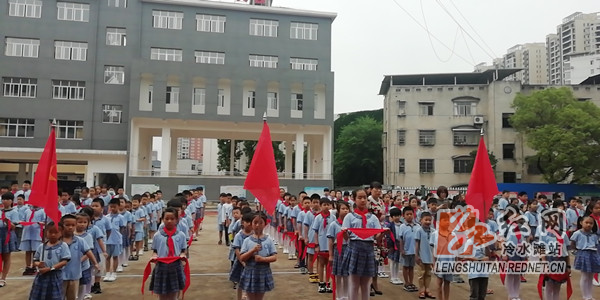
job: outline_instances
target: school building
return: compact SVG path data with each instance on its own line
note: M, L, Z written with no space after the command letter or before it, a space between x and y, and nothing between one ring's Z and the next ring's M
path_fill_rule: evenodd
M272 1L225 2L202 0L124 0L63 2L54 0L4 0L6 5L0 5L0 34L6 45L0 61L3 90L0 99L0 182L31 179L49 133L50 120L57 119L58 180L79 181L89 185L106 183L115 187L122 185L129 194L159 188L170 196L183 187L204 186L209 199L214 199L224 186L239 191L245 179L245 172L234 172L233 163L229 171L203 172L199 170L179 170L187 165L178 161L178 140L194 138L210 139L257 140L261 131L263 114L267 113L273 141L282 141L285 149L285 169L280 175L280 184L295 192L306 187L330 187L332 183L332 148L334 75L331 69L331 26L337 14L293 9L272 6ZM153 158L153 139L160 142L160 168Z

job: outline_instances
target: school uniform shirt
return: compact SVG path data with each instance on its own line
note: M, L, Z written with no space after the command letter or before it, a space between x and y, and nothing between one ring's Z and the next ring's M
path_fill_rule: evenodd
M308 243L314 242L314 237L315 233L314 230L311 230L312 226L313 222L314 224L315 217L314 212L310 211L305 214L303 221L304 227L305 225L308 229L308 237L303 237L307 240L307 244Z
M362 223L362 217L357 214L353 212L346 215L343 221L342 227L347 228L363 228ZM370 213L366 213L367 220L365 228L377 229L381 229L381 224L376 216ZM350 231L349 230L350 240L365 241L374 241L374 237L370 237L365 239L362 239Z
M122 245L122 235L120 229L127 225L125 219L122 215L118 214L110 214L105 217L109 221L111 232L106 242L107 245Z
M431 227L427 228L419 226L415 236L415 243L419 243L419 256L423 264L433 264L433 255L432 250L430 244L431 237L434 233L434 229L430 228Z
M268 257L277 254L275 246L273 242L270 238L262 238L265 240L260 241L262 249L255 254L264 257ZM240 254L246 253L254 248L258 244L259 240L252 238L252 235L247 238L243 240L242 246L240 250Z
M187 222L183 222L179 221L176 226L177 231L184 233L185 237L186 237L186 241L189 240L189 226L188 228ZM162 222L158 228L159 231L164 229L165 225Z
M112 199L111 195L107 194L101 194L97 196L102 199L104 203L104 207L107 207L108 206L111 199Z
M157 253L158 257L169 257L168 237L163 228L155 233L153 238L152 249ZM174 256L178 256L187 249L186 238L184 232L178 231L172 236L174 247Z
M295 205L291 210L289 217L297 220L298 215L301 211L300 207L299 205Z
M86 242L89 247L90 245L90 250L94 251L94 239L91 233L90 233L86 231L80 235L75 235L81 238ZM90 268L91 266L90 260L88 258L81 263L81 268L82 270L86 270Z
M26 191L22 190L17 191L14 195L15 195L15 199L16 197L17 196L23 194L24 196L25 202L29 201L29 197L31 193L31 189L30 189Z
M235 261L236 259L235 250L237 249L241 249L242 246L245 239L253 234L253 233L246 235L242 230L235 235L230 247L229 260L231 261Z
M540 237L540 242L546 245L546 251L547 253L549 248L548 246L549 244L553 244L554 249L558 249L557 248L559 244L557 237L553 234L549 232L547 232L541 236ZM569 244L569 238L565 232L561 233L561 235L563 242L561 246L560 258L561 257L565 257L569 256L568 248ZM553 259L557 258L558 254L558 252L553 254L552 253Z
M24 218L26 217L26 213L29 209L29 207L28 205L24 205L18 206L18 204L15 208L18 212L20 222L21 221L28 221Z
M133 219L133 214L126 210L120 213L124 218L127 224L128 225L133 224L134 220Z
M144 210L140 208L137 209L134 209L132 214L134 219L134 232L143 232L144 222L145 221L136 221L147 216Z
M81 203L83 207L88 206L90 206L93 200L92 198L85 198L87 199L83 199L81 202Z
M59 262L64 260L68 261L71 260L71 252L68 245L64 242L59 241L57 245L53 246L49 246L46 244L40 244L37 249L34 255L34 262L44 262L46 266L50 268ZM42 258L42 251L44 255ZM44 251L41 250L45 247Z
M23 231L21 241L42 241L41 234L41 226L37 222L46 222L46 215L43 209L39 208L40 209L30 210L28 209L26 213L23 221L30 222L35 222L34 224L23 227Z
M500 199L498 203L498 208L501 210L506 210L506 208L509 204L509 201L505 198L500 198Z
M302 210L298 213L296 221L297 227L300 226L300 232L299 234L301 238L303 234L304 223L303 222L306 215L306 213ZM295 228L296 230L298 229L296 228Z
M101 215L98 219L94 219L92 222L92 224L97 226L102 232L103 235L106 236L108 231L112 230L111 229L111 226L107 218L103 215Z
M570 240L574 242L577 250L592 250L597 251L599 242L599 235L592 233L594 232L586 233L580 229L573 233Z
M90 225L87 230L87 233L92 236L91 237L93 241L93 244L91 245L93 252L98 253L101 251L98 240L104 240L105 236L102 231L98 226L94 225Z
M82 266L81 259L91 248L84 239L78 236L73 236L72 243L68 244L69 250L71 254L71 259L63 269L62 276L64 280L79 280L82 275Z
M486 247L478 246L474 246L474 258L477 259L483 259L486 255L485 256L485 251ZM489 278L489 273L481 273L469 272L467 276L469 278L467 279L482 278ZM467 245L472 245L473 243L473 239L469 239L467 242ZM477 262L474 261L469 263L474 265L481 262ZM476 266L474 269L477 270Z
M540 213L544 211L545 210L550 208L548 204L545 204L545 205L541 203L538 203L537 212L538 213Z
M146 225L151 223L151 215L152 211L151 208L148 203L146 205L142 205L141 208L144 210L146 218L145 223Z
M495 220L488 220L490 219L486 220L486 224L488 225L489 229L492 233L497 234L499 233L499 227Z
M219 203L217 206L217 224L221 224L225 222L225 218L224 207L223 209L224 204L223 203Z
M8 210L1 209L0 213L0 217L1 216L7 219L11 222L14 223L10 225L12 230L14 224L16 224L20 222L19 217L19 213L16 209L12 208ZM0 220L0 228L7 227L6 223ZM0 242L4 242L2 241L0 241Z
M327 219L327 226L324 225L324 219L323 215L319 214L320 215L316 216L311 228L317 236L315 242L318 243L319 251L323 252L324 251L328 251L328 242L329 242L327 234L327 227L328 226L333 223L336 222L336 218L330 214Z
M194 226L194 221L192 219L190 214L186 214L186 215L182 217L181 221L182 221L186 224L188 228L193 228ZM188 234L189 236L189 233Z
M579 216L581 215L578 209L576 208L569 207L566 211L567 224L567 228L571 231L575 231L577 228L577 224Z
M334 251L337 251L335 246L337 243L337 235L340 231L341 233L342 224L339 223L337 219L336 220L328 225L327 230L327 238L332 239L333 239ZM349 242L344 239L343 245L345 245Z
M226 222L229 218L230 222L233 218L232 214L233 206L231 203L225 203L223 206L224 211L225 215L225 217L223 220L223 222Z
M233 235L237 234L240 230L241 228L241 219L238 219L231 223L229 227L228 232L233 234Z
M527 218L529 226L536 229L539 224L538 215L540 213L536 212L532 212L528 211L523 215Z
M400 227L397 233L397 237L403 241L405 255L414 255L416 248L416 243L415 239L420 228L420 225L414 223L408 224L410 223L403 223Z

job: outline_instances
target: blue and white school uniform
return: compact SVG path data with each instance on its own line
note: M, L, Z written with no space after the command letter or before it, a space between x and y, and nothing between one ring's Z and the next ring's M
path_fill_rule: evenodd
M529 236L529 231L522 225L517 223L513 223L500 230L502 231L500 233L505 239L505 243L511 243L515 248L515 252L513 256L509 256L508 259L510 261L526 261L528 258L517 254L516 248L523 246L526 242ZM518 226L521 237L518 239L516 232L516 226Z
M344 261L348 261L348 271L350 275L356 275L366 277L374 277L377 273L374 249L374 237L370 237L366 239L362 239L350 231L349 236L350 234L348 248ZM362 228L362 217L354 212L348 214L344 219L342 227L347 228ZM377 217L370 213L366 213L367 222L365 228L381 229L381 225Z
M582 272L595 273L600 273L600 255L598 252L600 240L599 242L599 235L592 232L587 233L580 229L572 235L570 240L574 242L577 250L575 261L574 268Z
M150 210L152 215L149 226L149 231L157 231L158 215L158 211L157 204L155 203L149 203L148 206Z
M508 200L504 198L500 198L499 203L498 201L498 206L499 210L503 210L502 211L506 210L506 208L509 204L509 202Z
M430 227L427 228L419 226L419 227L414 238L415 242L419 244L419 257L421 260L422 264L433 264L433 256L432 249L430 245L431 236L434 234L434 230Z
M152 278L150 284L150 290L157 294L170 294L178 292L184 289L186 280L184 273L183 266L181 261L175 261L175 262L168 264L167 263L157 262L152 274ZM153 237L152 249L156 252L159 258L169 257L168 237L163 228L155 233ZM182 253L186 251L187 247L186 238L184 232L178 231L172 236L174 247L174 256L178 256Z
M349 257L345 254L348 250L348 242L344 238L341 255L337 249L337 235L341 230L341 224L336 220L328 225L327 232L327 238L332 239L333 243L333 252L334 256L332 266L332 274L336 276L349 276L348 265L346 261L344 261L344 257Z
M300 226L299 235L302 236L303 236L303 230L304 226L303 222L306 214L307 213L302 210L299 210L301 211L297 214L296 223L296 227ZM297 229L299 228L295 228ZM300 248L299 250L301 250Z
M57 269L59 270L50 271L44 274L38 273L33 282L29 297L29 300L37 300L41 299L48 300L63 300L62 287L62 269ZM61 261L69 261L71 258L71 253L67 244L59 241L58 245L51 246L44 244L39 245L34 255L34 262L44 262L47 267L51 267ZM44 257L41 256L44 251ZM46 248L42 251L42 247Z
M87 199L83 199L81 202L82 207L90 206L93 200L92 198L85 198Z
M24 226L19 248L22 251L35 251L39 246L42 242L41 233L41 227L37 222L45 222L46 218L46 215L43 209L40 208L32 210L28 210L25 215L25 221L35 222L33 225Z
M98 219L94 219L92 222L92 224L97 226L102 232L102 233L105 237L107 234L107 232L111 231L111 225L108 219L103 215L101 215Z
M560 234L562 239L562 245L560 245L557 237L552 233L545 231L545 233L540 235L539 241L545 245L546 245L547 253L549 249L557 249L557 252L553 254L549 252L545 257L548 262L554 261L566 261L569 255L568 248L569 238L565 232ZM554 283L559 284L564 283L555 281L548 276L545 276L545 280L552 280ZM558 252L558 247L560 247L560 252ZM550 248L549 245L553 245Z
M4 254L13 252L18 251L18 245L20 241L18 241L17 236L15 232L15 225L20 222L18 210L10 208L12 209L4 210L4 209L0 212L0 216L2 216L2 219L0 219L0 253ZM10 230L9 232L7 224L4 222L5 218L8 222L12 222ZM10 239L7 244L6 241L7 237L11 238Z
M82 264L81 259L91 248L84 239L78 236L73 236L71 244L68 244L71 255L71 259L64 268L62 274L63 280L68 281L72 281L77 280L78 282L82 275Z
M474 252L474 257L472 258L479 259L483 259L486 255L485 251L486 247L476 246L475 246L473 250ZM483 273L469 272L467 276L469 278L467 279L484 278L489 278L489 273ZM470 264L475 265L479 262L470 262ZM471 242L467 241L467 243L472 243L472 239L469 241ZM477 266L473 269L477 270Z
M241 227L241 219L237 219L239 220L234 220L230 225L228 231L234 237L240 231Z
M305 214L305 215L303 219L303 224L308 228L307 237L304 237L307 243L312 243L314 240L315 231L311 229L312 225L313 224L316 217L314 213L310 211ZM311 254L311 255L315 254L315 249L313 248L307 248L306 254Z
M403 267L414 267L415 261L414 257L416 248L416 237L419 230L421 228L420 225L413 223L411 224L407 223L402 224L397 232L397 239L403 241L404 259Z
M429 242L431 247L436 251L436 249L447 249L450 243L454 237L454 233L450 232L446 237L439 232L434 230L434 234L432 234ZM447 272L441 273L436 273L434 267L434 273L437 277L446 281L452 281L454 274L448 273ZM438 256L435 260L442 262L454 262L456 257L450 256L444 256L440 257Z
M536 232L538 232L538 226L540 225L539 218L539 212L534 212L526 211L528 212L524 213L524 217L528 219L528 224L533 233L531 233L535 238L536 236ZM538 206L538 208L540 207L542 206Z
M224 203L219 203L217 206L217 230L220 231L224 231L224 227L225 217L224 206L223 208Z
M133 216L129 211L125 210L124 212L120 213L122 215L126 222L126 224L124 232L122 235L122 245L124 249L130 247L131 245L130 234L131 236L130 229L130 225L133 224Z
M30 189L26 191L22 190L17 191L14 195L15 195L15 197L22 194L24 197L26 204L29 200L29 197L31 193L32 190Z
M402 223L398 223L392 222L386 225L390 230L390 234L394 236L396 245L393 244L393 241L389 240L388 248L390 248L389 251L388 258L394 262L399 263L403 262L402 261L402 257L400 253L399 244L399 238L397 233L400 231L400 226L401 228Z
M537 210L536 210L538 214L540 214L547 209L549 209L550 208L548 204L545 204L545 205L541 203L538 203L538 205Z
M270 267L270 263L257 263L252 256L250 259L246 261L246 266L242 272L239 287L248 293L264 293L274 289L274 281ZM240 252L242 254L252 250L258 243L263 248L255 254L263 257L267 257L278 254L277 253L275 246L272 240L265 236L259 239L254 236L250 236L245 239L242 245Z
M85 259L81 264L81 270L82 270L80 279L79 284L82 285L90 284L91 282L91 264L89 259ZM82 233L84 234L78 235L78 236L84 240L88 246L90 246L92 253L94 253L94 246L95 242L93 237L91 233L87 232Z
M75 214L77 211L77 209L74 203L70 201L68 201L67 204L60 203L59 205L59 209L61 213L62 217L63 216L67 214Z
M146 218L147 217L144 209L140 208L133 210L134 224L134 241L143 241L144 236L144 221L136 221L142 218Z
M93 247L92 248L92 253L93 253L95 257L97 262L100 263L101 259L100 255L102 250L99 244L99 240L104 240L105 236L102 231L99 227L95 225L92 225L88 227L87 232L91 237L93 241L93 244L89 246Z
M240 249L240 252L244 241L246 238L252 235L252 233L246 235L242 230L235 235L230 247L229 260L233 263L231 269L230 273L229 280L236 283L240 282L242 272L244 268L240 261L236 258L235 251L236 249Z
M329 241L327 233L327 227L328 226L333 223L337 221L334 216L330 214L327 218L327 226L326 226L324 226L324 218L322 214L318 214L312 224L311 230L315 232L316 238L314 241L316 242L319 248L319 252L329 252Z
M122 215L118 214L110 214L106 216L107 221L108 220L111 227L111 232L108 236L106 243L107 253L109 257L117 257L121 254L123 250L122 237L121 229L126 227L126 223L125 219Z
M566 211L567 225L567 227L569 231L573 231L577 230L578 221L580 214L579 210L576 208L569 207Z

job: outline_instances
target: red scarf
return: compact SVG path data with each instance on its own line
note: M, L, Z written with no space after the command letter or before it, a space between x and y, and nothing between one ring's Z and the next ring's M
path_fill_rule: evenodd
M306 209L302 208L301 210L305 213L306 213L311 209Z
M370 212L367 210L363 210L355 209L354 212L360 216L361 216L362 220L362 228L366 228L367 222L367 214Z
M328 220L330 216L330 212L331 211L327 210L323 212L321 212L321 215L323 219L323 224L324 228L327 228L328 222Z
M522 238L521 232L520 231L520 227L518 223L514 222L510 222L509 225L510 226L514 225L514 227L513 232L514 232L517 239L517 243L520 243Z
M339 218L338 217L337 221L341 227L342 223L343 225L343 220Z
M1 221L6 223L7 225L7 235L5 239L5 245L9 245L8 244L10 241L11 235L12 221L8 220L5 215L6 213L6 211L10 211L13 209L9 209L7 210L2 210ZM5 221L9 221L7 222Z
M144 271L142 285L141 290L142 296L144 293L144 289L145 283L150 275L152 270L151 263L161 262L167 264L176 263L180 263L179 260L183 260L185 262L184 271L185 277L186 283L185 281L185 286L182 292L182 300L186 292L190 285L190 271L189 262L186 257L166 257L162 258L151 259L148 263Z
M177 232L177 228L175 226L170 232L165 226L163 229L167 236L167 244L169 249L168 252L168 256L171 257L175 256L175 248L173 238L173 234L174 236Z
M337 242L337 246L338 254L342 254L342 249L344 237L344 233L347 231L351 231L361 239L365 239L386 231L391 232L386 229L361 228L349 228L345 231L341 231L336 235ZM395 238L393 234L390 234L390 237L394 244L396 250L397 250Z
M39 222L34 222L32 221L37 210L38 209L34 209L32 210L31 211L31 215L28 222L21 222L19 223L23 226L30 226L34 224L39 224ZM42 242L44 239L44 224L40 224L40 235Z

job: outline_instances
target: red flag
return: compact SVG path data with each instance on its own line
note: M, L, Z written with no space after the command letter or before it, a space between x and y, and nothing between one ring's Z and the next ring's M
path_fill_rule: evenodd
M471 176L465 198L467 204L479 211L479 218L483 223L487 218L488 212L492 205L493 197L499 193L494 172L489 159L488 152L485 145L483 137L481 137Z
M53 127L49 136L45 147L38 164L35 174L31 192L28 204L44 208L46 215L55 222L57 227L60 220L61 214L58 208L58 195L57 172L56 145L55 128Z
M244 189L248 190L261 202L268 214L273 214L275 209L276 204L279 197L279 183L272 142L269 127L266 121L264 120L262 132L257 144L249 169L244 185Z

